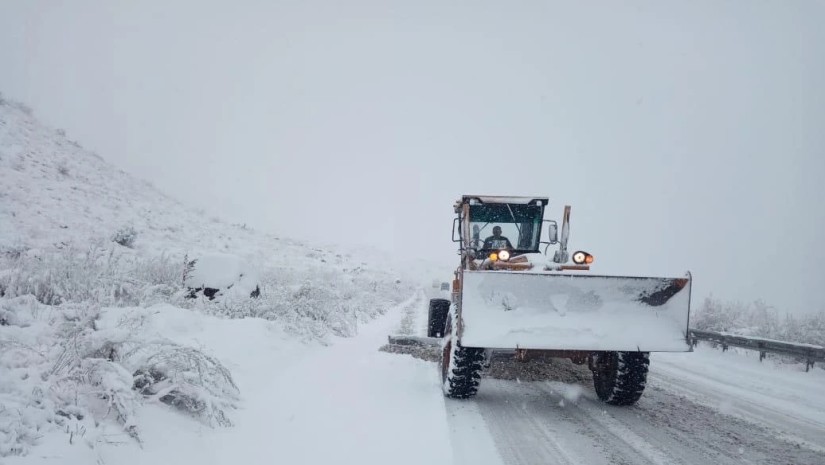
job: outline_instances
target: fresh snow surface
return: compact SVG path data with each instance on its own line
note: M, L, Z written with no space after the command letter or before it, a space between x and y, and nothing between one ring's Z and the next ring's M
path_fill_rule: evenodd
M233 427L212 429L157 404L147 405L138 419L144 438L141 448L114 431L94 436L93 448L81 440L70 446L64 433L50 433L28 457L4 457L4 464L73 463L184 463L215 464L246 463L473 464L583 463L594 464L632 463L637 464L774 463L821 464L825 456L825 402L819 395L825 374L820 368L806 374L800 366L762 362L752 355L717 351L701 345L695 353L653 354L649 387L636 407L609 407L596 400L588 375L568 362L558 362L558 379L536 383L484 378L477 398L466 401L443 399L436 365L406 356L376 351L389 334L409 325L422 334L426 302L419 294L364 327L355 338L333 340L328 347L297 342L273 323L257 319L223 320L177 309L164 308L166 315L152 328L179 343L205 347L232 370L241 395Z
M259 284L258 272L241 258L235 255L222 253L211 253L195 257L195 261L184 282L184 286L191 289L211 288L220 290L219 295L237 298L249 297Z
M49 436L27 457L5 457L4 464L49 464L59 457L59 463L113 463L120 464L163 463L223 464L242 463L246 465L280 463L305 464L350 463L383 464L452 463L449 434L437 371L428 363L375 350L399 324L409 308L419 309L423 303L419 294L378 320L363 327L358 338L336 340L330 347L299 343L274 324L260 319L224 320L173 308L157 308L162 316L153 326L156 331L178 343L206 347L231 369L243 398L233 416L234 428L211 429L156 404L147 406L138 419L144 437L142 447L115 432L110 435L103 432L70 445L66 434L56 433Z
M223 254L213 253L195 257L196 262L184 283L185 286L193 288L203 287L222 288L236 284L243 278L248 277L255 281L257 277L256 273L239 257L229 254Z

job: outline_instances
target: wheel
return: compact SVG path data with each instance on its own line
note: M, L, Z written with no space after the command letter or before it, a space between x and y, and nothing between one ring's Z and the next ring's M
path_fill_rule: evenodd
M477 393L484 359L484 348L467 348L459 346L452 321L452 314L448 314L444 331L446 336L443 346L441 366L442 378L442 386L445 396L452 398L464 399L472 397Z
M649 363L649 352L601 352L594 355L591 361L591 370L593 371L594 385L598 397L603 401L612 405L633 405L639 400L645 387Z
M443 331L445 327L448 313L450 308L451 302L446 299L432 299L429 301L428 324L428 337L442 337L445 335Z

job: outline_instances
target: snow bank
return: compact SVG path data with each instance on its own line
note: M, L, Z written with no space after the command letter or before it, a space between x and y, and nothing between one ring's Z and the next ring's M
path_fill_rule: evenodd
M211 297L245 298L257 297L260 293L258 272L251 265L238 256L230 254L218 253L209 253L196 258L189 264L184 280L184 286L193 291L210 289L218 291Z
M185 282L185 286L192 288L201 287L224 288L232 286L244 278L252 279L254 281L257 276L241 258L237 256L229 254L211 253L213 254L206 254L193 260L193 269L187 276Z

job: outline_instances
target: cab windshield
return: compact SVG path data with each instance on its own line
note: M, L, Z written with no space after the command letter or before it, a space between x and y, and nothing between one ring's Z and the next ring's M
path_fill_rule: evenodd
M487 250L503 248L507 248L512 251L524 253L538 251L543 210L542 206L515 204L483 204L470 206L470 229L471 247L477 250ZM501 231L499 236L494 236L494 230L497 226Z

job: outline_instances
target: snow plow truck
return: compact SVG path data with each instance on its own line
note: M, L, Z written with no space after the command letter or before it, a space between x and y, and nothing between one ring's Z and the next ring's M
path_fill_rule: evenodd
M597 397L610 405L631 405L638 401L646 384L650 352L690 351L688 332L691 284L690 272L682 277L647 277L595 275L588 273L594 257L586 251L567 252L570 227L570 206L565 206L561 228L556 221L544 219L548 198L465 195L454 204L453 240L459 247L460 264L454 274L450 299L430 300L427 341L440 346L442 386L445 396L453 398L470 398L476 394L484 367L493 356L510 356L521 362L545 358L567 358L578 364L586 364L592 372Z

